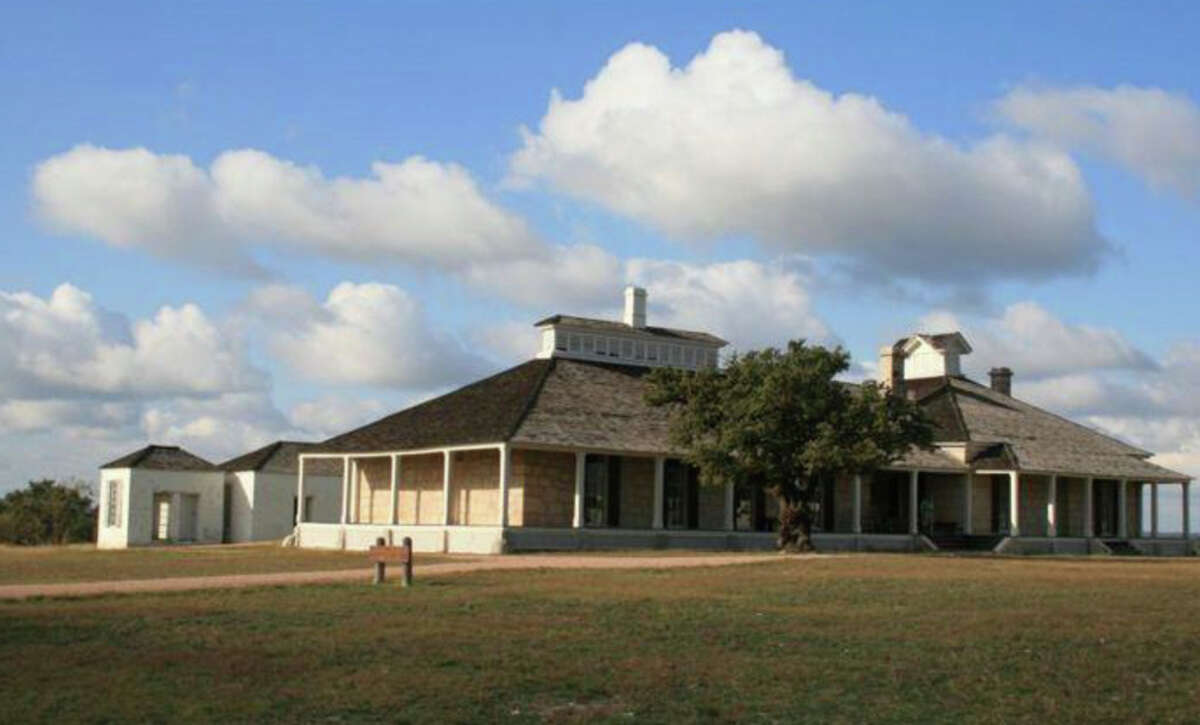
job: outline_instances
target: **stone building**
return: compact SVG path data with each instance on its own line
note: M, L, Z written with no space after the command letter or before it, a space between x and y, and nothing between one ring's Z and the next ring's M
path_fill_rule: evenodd
M556 315L537 322L541 349L530 361L333 438L300 453L296 497L305 498L313 465L341 465L340 507L337 522L316 522L299 512L294 541L304 547L362 549L381 536L394 541L409 535L417 550L483 553L537 549L612 548L770 548L774 542L775 502L758 491L704 485L668 441L668 412L645 404L646 374L657 366L695 368L716 365L724 341L708 333L648 326L643 289L627 288L622 322ZM989 387L963 377L959 357L972 351L961 334L911 335L881 351L882 384L921 403L938 427L936 451L915 450L882 471L830 480L823 488L814 545L825 550L906 550L968 548L1018 551L1183 553L1189 549L1185 537L1162 537L1157 529L1158 488L1165 483L1181 486L1185 513L1189 478L1149 462L1151 454L1011 397L1011 370L996 368ZM1151 486L1150 526L1143 531L1140 491Z

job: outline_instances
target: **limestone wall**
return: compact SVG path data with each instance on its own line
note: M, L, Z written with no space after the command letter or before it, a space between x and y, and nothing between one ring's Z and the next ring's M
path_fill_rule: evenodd
M452 452L451 499L451 525L499 525L499 451L494 450Z
M570 527L573 521L575 473L575 454L571 453L528 450L513 450L512 457L509 496L509 525L514 526L545 527Z
M621 460L621 482L619 528L632 528L647 529L651 527L653 515L654 465L654 458L623 456Z
M443 491L444 457L439 453L401 457L401 472L398 496L398 523L407 525L422 524L443 524Z
M358 496L357 507L352 507L350 521L360 523L390 523L391 469L391 458L383 457L381 458L357 458L357 482Z

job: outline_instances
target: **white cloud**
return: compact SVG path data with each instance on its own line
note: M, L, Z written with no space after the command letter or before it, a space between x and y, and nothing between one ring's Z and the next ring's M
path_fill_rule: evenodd
M88 293L69 284L62 284L46 299L26 292L0 292L0 391L15 398L96 395L133 395L206 394L263 388L267 375L250 364L236 341L228 337L195 304L161 308L152 319L139 320L130 325L97 307Z
M930 332L962 331L975 351L963 359L964 365L975 374L982 375L991 367L1004 366L1012 368L1021 380L1038 379L1096 370L1154 370L1158 365L1149 355L1135 347L1116 330L1063 322L1035 301L1023 301L1009 305L999 317L984 319L977 318L961 320L954 314L944 310L931 313L920 320L918 329Z
M460 166L411 157L399 163L375 162L369 176L327 178L315 167L303 166L251 149L221 153L206 171L186 156L157 154L145 149L110 149L82 145L42 161L34 171L32 191L38 214L57 230L95 237L117 247L139 248L162 257L228 267L254 268L250 253L255 246L275 246L357 261L389 261L447 269L538 252L542 249L522 219L487 200L468 171Z
M343 282L334 288L322 304L296 288L271 286L258 290L249 302L253 313L268 324L270 347L279 360L305 379L327 383L377 385L410 389L425 389L465 380L487 369L487 364L445 331L432 328L420 303L405 291L391 284Z
M294 427L309 434L315 439L323 439L348 431L365 424L389 412L380 401L372 398L354 398L326 395L317 399L300 403L292 407L288 419Z
M717 35L706 50L678 69L656 48L634 43L615 53L573 101L554 93L536 132L524 132L524 145L511 159L510 182L543 182L575 197L592 201L688 241L750 236L776 250L834 254L867 268L938 281L1011 277L1041 277L1093 269L1109 245L1096 231L1091 200L1074 161L1056 149L997 136L967 147L917 130L907 118L883 107L876 99L852 93L836 96L792 74L781 53L753 33L737 31Z
M996 102L996 110L1004 120L1037 136L1067 148L1081 150L1116 162L1142 177L1154 187L1169 190L1186 198L1200 201L1200 108L1188 97L1157 88L1120 85L1112 88L1083 87L1069 88L1016 88Z

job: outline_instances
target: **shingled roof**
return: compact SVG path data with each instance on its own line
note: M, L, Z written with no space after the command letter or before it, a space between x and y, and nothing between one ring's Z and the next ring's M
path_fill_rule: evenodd
M535 322L534 327L558 324L592 330L601 333L605 332L629 335L640 335L652 338L694 341L724 346L728 342L709 333L653 326L633 327L622 322L557 314Z
M1165 481L1187 481L1189 476L1157 465L1147 460L1152 453L961 377L948 377L920 397L918 401L935 423L940 442L967 442L967 458L973 469L1009 469L1110 478Z
M220 470L210 462L177 446L156 445L152 444L102 465L100 469L133 468L174 471L215 471Z
M321 444L310 442L284 441L280 440L255 450L230 459L219 465L222 470L234 472L253 471L258 472L296 474L298 470L298 454L315 450ZM306 472L310 474L331 475L340 475L340 467L319 461L313 461L306 465Z
M314 451L344 453L411 450L443 446L503 442L511 437L535 398L545 378L556 362L553 358L532 360L439 397L398 412L346 433L334 437L314 447Z

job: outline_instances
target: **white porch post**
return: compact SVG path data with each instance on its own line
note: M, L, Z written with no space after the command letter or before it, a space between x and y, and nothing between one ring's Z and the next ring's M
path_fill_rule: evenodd
M664 493L665 457L654 457L654 466L652 521L651 525L653 529L662 529L664 525Z
M1057 475L1052 475L1049 477L1048 496L1046 514L1047 518L1046 535L1050 537L1057 537L1057 522L1056 518L1057 510Z
M584 523L584 501L586 466L586 454L582 451L577 451L575 455L575 480L572 524L574 528L582 528Z
M1094 537L1094 507L1093 503L1094 487L1094 477L1087 477L1084 481L1084 537L1089 538Z
M401 462L399 453L391 456L391 480L390 503L390 522L393 526L398 524L398 503L399 481L401 474Z
M919 470L914 470L910 472L909 483L909 533L915 535L919 533L919 528L918 505L919 507L918 492Z
M1151 538L1158 538L1159 534L1158 527L1158 483L1153 481L1150 485L1150 518Z
M853 493L852 532L858 534L862 534L862 475L856 474L852 481Z
M733 531L735 528L735 486L731 483L725 484L725 517L724 526L726 531Z
M1190 536L1190 531L1189 490L1190 482L1186 481L1182 483L1182 531L1185 542L1187 542Z
M973 532L973 504L974 482L974 474L970 472L964 476L964 485L965 489L964 500L964 514L963 533L970 536Z
M349 464L349 456L343 456L342 493L342 502L340 519L340 523L344 525L348 522L350 481Z
M443 525L447 526L450 525L451 515L451 498L452 452L444 449L443 454L444 458L443 475Z
M1124 539L1128 537L1128 502L1127 498L1128 480L1122 479L1118 481L1118 537Z
M295 520L295 524L298 525L304 522L304 506L303 504L305 495L304 486L304 475L305 461L302 456L298 460L297 504Z
M1019 520L1019 475L1017 471L1011 471L1008 473L1009 479L1009 491L1010 495L1009 508L1010 508L1009 515L1010 522L1009 531L1009 535L1015 537L1020 535Z
M500 499L499 512L499 526L508 527L509 514L508 497L511 469L511 452L508 443L501 445L499 449L499 495Z
M360 523L359 503L360 499L360 493L359 468L357 459L350 459L350 523Z

